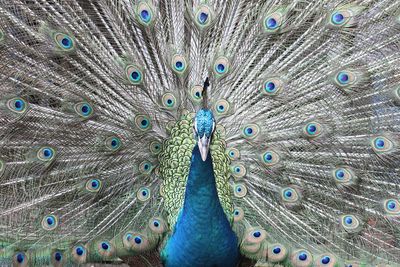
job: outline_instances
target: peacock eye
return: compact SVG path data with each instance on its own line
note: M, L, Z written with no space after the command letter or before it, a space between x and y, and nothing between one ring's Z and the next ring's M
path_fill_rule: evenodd
M108 137L105 141L105 144L106 148L113 152L117 151L121 148L122 144L121 139L119 137L115 136L110 136L112 137Z
M268 259L269 261L274 263L283 261L286 257L287 255L287 251L286 247L281 244L271 244L273 245L269 246L268 253Z
M311 122L307 124L306 124L303 129L303 132L306 137L312 138L317 137L321 135L323 131L323 127L317 122Z
M100 180L96 179L89 179L86 183L85 187L87 191L94 193L99 191L101 188L102 184Z
M175 96L171 93L167 93L162 96L162 103L164 107L168 109L172 109L176 108L176 100Z
M22 114L26 112L28 106L27 102L23 99L19 97L15 97L7 101L7 106L9 110L15 113Z
M267 166L271 166L275 165L280 161L280 157L278 153L273 150L267 150L267 151L263 153L261 159L262 157L262 162Z
M43 147L39 149L37 153L37 156L39 160L46 162L53 160L55 155L55 150L53 148L49 147Z
M349 11L343 10L337 10L339 11L335 11L330 14L330 25L336 27L345 26L345 25L349 20L351 16L351 14Z
M126 76L127 78L131 84L137 85L141 84L143 80L143 76L142 72L137 66L133 65L128 65L125 69Z
M58 218L56 216L52 215L46 215L48 216L44 216L41 223L44 230L46 230L50 231L55 229L58 225Z
M281 79L277 78L267 78L263 83L263 87L261 91L264 95L274 96L280 93L283 89L283 82Z
M89 103L85 102L82 102L75 104L74 109L77 114L82 117L86 119L87 118L91 117L91 116L93 113L93 109L91 105Z
M230 110L230 103L224 99L220 99L222 100L219 100L215 103L214 108L216 112L216 115L219 116L226 115Z
M339 168L338 168L333 171L333 175L335 179L336 182L341 183L348 183L352 180L354 176L351 170L343 167Z
M234 178L239 179L245 176L246 174L246 169L244 165L240 164L236 164L236 165L231 166L231 172L234 177Z
M149 117L145 115L137 115L135 118L135 126L142 131L146 131L150 129L151 127L151 125Z
M178 74L183 74L187 69L187 62L185 57L181 55L174 55L172 59L171 64L173 71Z
M280 27L282 20L281 14L277 13L273 13L265 18L265 21L264 19L266 29L271 30L275 30Z
M111 247L111 246L108 242L104 241L100 243L100 246L102 250L109 251Z
M281 198L284 203L290 204L294 204L299 202L301 196L299 191L294 187L286 187L281 189Z
M22 266L20 265L25 264L26 260L26 256L24 252L18 252L14 254L13 261L14 262L13 266Z
M274 33L278 31L281 27L283 23L283 15L281 12L277 11L276 12L269 14L264 17L263 24L263 28L266 33Z
M243 209L239 207L235 207L234 212L233 210L234 221L236 222L241 221L244 217L244 213Z
M380 136L373 138L371 141L371 145L373 149L376 153L380 153L389 152L393 149L394 145L392 141L387 138L382 136Z
M254 124L247 124L249 125L245 125L242 131L242 133L243 137L250 140L254 139L259 135L260 131L260 129L258 125Z
M61 262L63 258L63 256L62 252L59 251L55 251L53 254L53 260L56 262Z
M238 197L239 198L243 198L247 193L247 189L245 185L241 183L239 183L234 185L234 196Z
M335 79L336 84L342 87L344 87L352 84L355 83L356 79L356 77L354 73L350 71L346 70L341 70L343 71L340 71L336 74Z
M154 20L154 13L152 7L146 2L143 1L139 3L139 4L136 11L140 23L146 26L150 25Z
M211 10L208 6L204 5L202 5L198 10L195 16L195 19L196 23L199 27L204 28L210 25L213 18L213 14Z
M157 155L161 152L162 146L162 144L161 143L157 141L154 141L150 143L150 151L152 154Z
M141 187L137 192L137 198L141 201L143 202L146 201L150 198L151 194L150 189L147 187Z
M396 215L396 216L400 215L400 204L398 200L396 199L388 199L384 201L384 206L385 212L389 215Z
M78 245L80 246L75 246L73 250L75 254L77 257L81 257L85 256L86 252L86 249L82 246Z
M214 73L215 73L217 77L221 77L225 75L229 72L230 67L230 63L228 59L226 57L222 56L221 56L217 58L214 63Z
M149 228L154 232L158 234L162 234L163 233L167 230L166 228L166 224L164 220L160 218L153 218L149 220Z
M202 87L198 85L197 85L193 87L192 86L191 93L191 97L194 102L199 103L201 102L203 97L202 96L203 91L203 87Z
M294 263L300 263L302 264L298 266L306 267L311 266L311 265L313 262L313 258L311 253L305 250L298 250L294 252L293 251L291 258L291 262Z
M348 214L349 215L345 215L341 216L341 225L345 231L352 233L357 232L359 231L360 227L360 222L358 218L356 216Z
M61 49L66 51L70 51L74 49L74 42L72 38L68 35L63 33L58 33L54 34L54 39L56 43Z
M151 172L153 168L153 164L151 162L147 161L144 161L139 164L139 171L143 174L147 174L151 173Z
M234 148L229 148L226 152L228 156L230 159L231 160L236 160L240 158L240 153L238 149Z

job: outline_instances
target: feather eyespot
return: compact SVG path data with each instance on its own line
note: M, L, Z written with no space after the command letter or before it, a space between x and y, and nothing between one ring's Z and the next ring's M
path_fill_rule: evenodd
M274 96L280 93L283 89L283 82L281 79L277 78L268 78L270 79L266 79L263 83L263 87L261 91L264 95Z
M323 132L323 127L317 122L311 122L307 124L306 124L303 129L303 132L306 137L313 138L320 136Z
M356 81L356 75L352 72L347 70L344 70L340 71L336 74L335 79L336 84L341 87L345 87L355 83Z
M246 196L247 192L247 188L244 184L240 183L239 183L235 185L234 186L234 195L235 197L242 198Z
M73 247L72 251L72 255L75 261L75 262L80 263L84 263L86 262L87 252L86 248L82 245L77 245Z
M109 257L113 256L114 252L115 252L115 248L114 248L113 244L108 241L102 241L97 243L97 249L100 255L104 257Z
M143 1L139 3L137 7L136 12L138 19L138 20L142 25L147 26L151 24L155 21L155 17L153 9L146 1Z
M138 200L142 201L142 202L146 201L150 199L151 193L150 189L147 187L141 187L137 192L137 196Z
M378 154L382 153L386 153L391 151L393 149L394 145L392 141L387 138L383 136L377 136L371 140L371 145L374 152Z
M336 266L337 262L336 258L334 255L327 253L328 254L323 254L316 257L315 263L316 267L331 267Z
M243 209L239 207L235 207L233 213L234 218L234 222L236 222L241 221L244 217L244 211Z
M167 227L165 221L162 219L157 217L149 220L149 229L158 234L161 234L165 232Z
M206 5L201 5L198 9L195 15L195 21L199 28L205 28L209 26L210 26L211 22L212 22L214 14L212 10Z
M7 106L9 110L15 113L22 114L26 112L28 107L28 103L23 99L19 97L15 97L7 101Z
M191 96L192 100L196 103L200 103L201 102L203 97L202 95L203 91L203 87L198 85L197 85L193 87L192 86L191 92Z
M227 153L227 154L231 161L232 160L236 160L240 158L240 151L238 149L234 148L229 148L231 149L228 149L226 153Z
M51 260L53 265L56 266L62 266L63 260L64 259L63 254L61 251L54 251L52 254L52 258Z
M299 267L306 267L311 266L313 262L313 258L311 253L305 250L298 250L294 252L293 252L291 257L291 261L294 266Z
M258 125L254 124L247 124L249 125L245 125L242 130L242 135L245 139L252 140L256 138L259 134L260 133L260 129Z
M112 152L115 152L119 150L122 146L122 142L120 138L116 136L111 136L107 138L106 137L105 144L106 148Z
M238 164L231 166L231 172L235 179L236 177L236 179L243 178L245 176L247 171L246 170L245 166L242 164Z
M230 68L230 64L229 59L223 56L221 56L217 58L214 63L214 73L215 73L217 77L221 77L225 75L229 72Z
M215 103L214 108L216 112L216 115L219 116L226 115L230 110L230 103L227 101L223 99L219 100Z
M58 225L58 217L57 217L53 215L46 215L42 220L41 224L43 229L49 231L56 229Z
M265 32L268 33L274 33L278 31L282 27L283 21L283 15L281 12L277 11L276 12L266 15L263 20L263 27Z
M54 39L56 43L59 47L60 48L65 51L69 51L73 50L75 45L74 41L72 37L66 34L62 33L57 33L54 35Z
M99 191L100 190L102 186L102 182L100 180L96 179L89 179L86 183L85 187L87 191L94 193Z
M286 247L281 244L271 244L273 245L269 246L268 253L268 259L269 261L274 263L283 261L287 256L287 254L288 252Z
M135 118L135 125L138 129L142 131L146 131L150 129L151 129L151 123L149 117L145 115L137 115Z
M267 166L271 166L275 165L280 162L280 157L278 153L276 151L272 150L268 150L264 152L261 157L262 159L263 164L264 164Z
M178 55L174 55L171 62L172 69L175 73L180 74L184 74L187 69L187 62L185 57L177 54Z
M54 148L50 147L47 147L47 146L39 149L37 153L37 157L40 161L47 162L52 161L54 158L56 153Z
M139 164L139 171L143 174L147 174L151 173L152 169L153 171L153 166L151 162L147 161L144 161Z
M125 69L126 76L128 80L131 84L138 85L142 83L143 79L143 74L142 72L137 66L133 65L128 65Z
M176 102L177 102L175 96L171 93L167 93L162 96L162 104L165 108L169 109L173 109L177 107Z
M91 105L89 103L85 102L82 102L75 104L74 109L77 114L82 117L86 119L91 117L93 114L93 109Z
M330 13L329 20L329 24L334 27L339 27L346 26L352 16L351 12L348 10L337 10Z
M340 184L349 185L356 182L356 177L352 170L350 168L346 167L341 167L334 169L332 172L332 174L334 178L336 183Z
M356 216L349 214L345 215L342 215L340 221L341 225L346 232L353 233L359 232L361 230L361 226L360 221Z
M388 199L384 201L384 209L387 215L392 215L399 216L400 214L400 202L396 199Z
M16 252L13 257L13 266L18 266L23 267L28 266L28 258L25 252L19 251L20 252Z
M154 141L150 143L150 151L152 154L157 155L161 152L162 146L162 144L161 143L157 141Z

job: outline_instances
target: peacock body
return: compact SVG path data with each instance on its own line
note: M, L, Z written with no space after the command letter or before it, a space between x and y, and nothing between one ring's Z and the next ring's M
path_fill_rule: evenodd
M97 263L127 263L133 266L288 266L292 267L325 266L400 266L400 84L400 10L398 1L386 0L329 1L279 0L268 1L174 0L0 0L0 266L75 266Z

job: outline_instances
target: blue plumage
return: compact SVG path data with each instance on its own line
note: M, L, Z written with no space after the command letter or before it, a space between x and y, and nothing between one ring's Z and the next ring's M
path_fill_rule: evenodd
M217 193L211 155L209 154L206 161L202 160L197 144L193 150L189 175L186 188L184 204L173 233L162 253L164 263L166 267L183 266L193 267L196 266L236 266L239 257L238 240L235 234L232 230L229 222L221 206Z

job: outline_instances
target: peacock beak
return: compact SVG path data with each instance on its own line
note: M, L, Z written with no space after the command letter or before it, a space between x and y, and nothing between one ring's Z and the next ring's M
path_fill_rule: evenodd
M210 139L203 135L203 137L198 139L198 145L202 160L205 161L206 161L209 149Z

